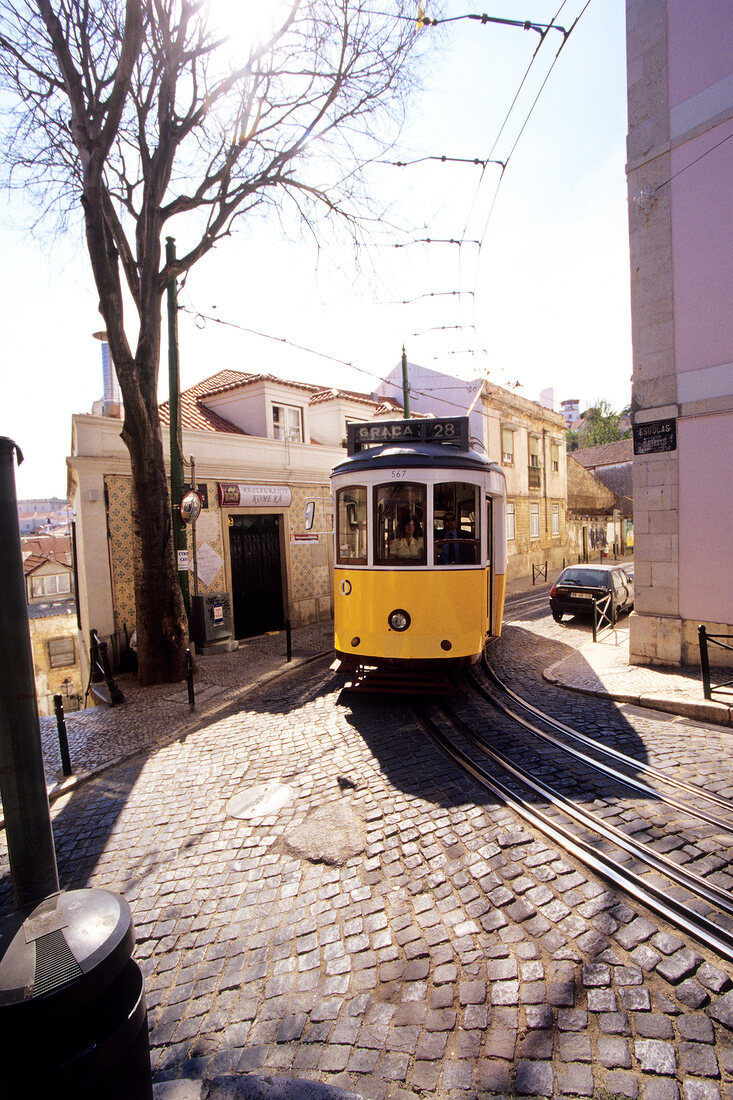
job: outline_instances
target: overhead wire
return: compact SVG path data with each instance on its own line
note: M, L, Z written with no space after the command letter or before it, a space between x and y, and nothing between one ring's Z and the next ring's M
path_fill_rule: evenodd
M348 368L395 390L402 393L402 386L387 379L373 371L369 371L351 362L317 350L290 340L285 337L276 336L189 308L183 304L178 308L183 312L193 317L197 328L204 328L207 321L268 340L274 341ZM439 399L445 404L465 412L465 407L450 401L446 398ZM410 393L419 396L427 397L430 391L424 391L410 386ZM324 385L323 390L334 388ZM198 321L203 321L204 325L199 325Z

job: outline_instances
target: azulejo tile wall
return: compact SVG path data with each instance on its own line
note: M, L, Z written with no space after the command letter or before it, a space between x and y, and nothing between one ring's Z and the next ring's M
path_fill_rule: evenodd
M329 567L330 521L330 498L328 485L315 484L308 486L293 486L289 511L289 527L291 534L306 534L305 521L306 502L313 500L315 504L312 532L318 536L318 542L300 543L291 540L286 547L290 600L302 611L305 605L317 600L321 606L331 600L331 575ZM134 589L135 559L131 519L131 477L109 474L106 478L107 518L113 590L115 630L120 634L132 634L136 623ZM208 508L201 513L196 530L197 549L200 554L203 547L210 547L223 561L219 572L207 585L199 576L199 593L226 590L224 532L218 500L218 486L216 481L207 481ZM193 562L193 544L192 531L189 525L186 530L191 567ZM298 621L305 621L309 617L296 614ZM193 592L193 578L191 573L189 589Z
M112 579L115 629L120 635L126 630L130 636L135 628L136 620L134 586L135 565L131 517L131 478L120 475L109 475L105 478L107 507L107 521Z

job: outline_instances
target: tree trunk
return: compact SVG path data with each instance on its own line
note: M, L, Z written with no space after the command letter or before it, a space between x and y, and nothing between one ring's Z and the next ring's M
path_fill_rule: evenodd
M129 408L126 401L123 439L130 454L132 477L132 511L135 581L136 624L138 643L139 680L142 685L178 681L185 678L188 628L174 554L170 496L166 472L157 403L150 410L141 401Z

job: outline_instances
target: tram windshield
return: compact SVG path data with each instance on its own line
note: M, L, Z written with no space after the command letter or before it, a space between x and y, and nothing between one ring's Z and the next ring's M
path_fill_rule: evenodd
M437 484L434 491L434 544L436 565L452 564L473 565L479 563L480 515L480 495L478 486L469 483L449 482Z
M377 486L375 490L375 564L397 566L417 566L426 564L425 532L424 528L426 493L426 487L422 484L400 482Z
M367 492L364 486L351 486L337 491L337 560L339 564L366 564L367 558Z

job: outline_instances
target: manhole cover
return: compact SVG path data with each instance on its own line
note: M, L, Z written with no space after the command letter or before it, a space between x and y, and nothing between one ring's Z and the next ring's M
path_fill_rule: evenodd
M235 795L228 803L226 809L229 816L241 819L246 819L265 816L275 813L284 806L292 799L294 792L292 787L278 781L255 785Z

